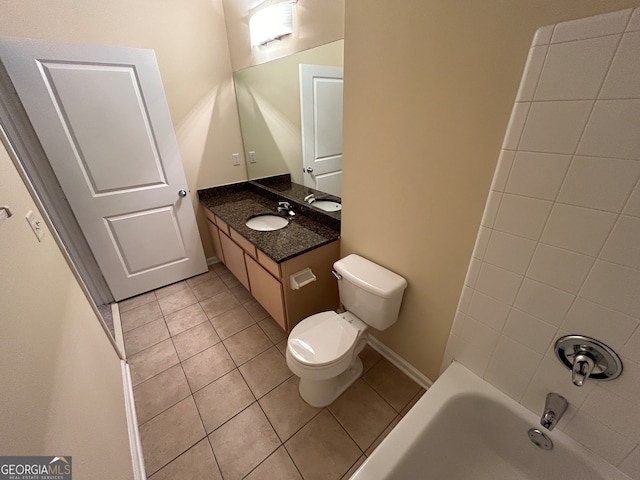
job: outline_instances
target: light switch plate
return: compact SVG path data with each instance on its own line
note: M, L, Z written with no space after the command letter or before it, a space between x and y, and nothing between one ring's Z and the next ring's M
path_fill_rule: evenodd
M29 211L26 215L27 222L28 222L37 238L41 242L44 236L44 231L42 223L42 220L37 219L33 211Z

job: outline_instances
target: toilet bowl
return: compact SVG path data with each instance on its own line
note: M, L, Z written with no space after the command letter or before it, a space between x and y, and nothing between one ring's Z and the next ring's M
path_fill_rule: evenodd
M355 254L335 262L334 267L339 287L341 301L347 311L340 313L333 311L320 312L304 319L293 328L287 341L286 360L291 371L300 378L299 391L303 400L315 407L322 407L330 404L362 374L363 366L358 355L366 345L368 325L381 330L387 328L396 321L406 283L405 279L386 269Z

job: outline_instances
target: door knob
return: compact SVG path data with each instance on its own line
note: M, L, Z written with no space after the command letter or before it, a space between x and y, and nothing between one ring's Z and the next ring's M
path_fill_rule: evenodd
M307 173L311 173L313 172L313 168L311 167L306 167L308 168L303 168L303 172Z
M186 197L187 195L187 191L184 189L180 189L178 192L179 197Z

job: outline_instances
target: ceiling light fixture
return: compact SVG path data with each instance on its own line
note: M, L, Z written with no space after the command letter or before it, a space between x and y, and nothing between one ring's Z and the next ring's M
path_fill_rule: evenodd
M264 45L274 40L280 39L285 36L293 33L293 7L296 1L286 0L275 3L271 1L262 4L251 12L249 22L251 41L251 46Z

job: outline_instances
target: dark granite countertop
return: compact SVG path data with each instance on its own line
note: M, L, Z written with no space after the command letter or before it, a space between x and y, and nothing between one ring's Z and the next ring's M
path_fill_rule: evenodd
M303 205L296 203L292 205L296 215L291 218L289 225L279 230L265 232L252 230L244 224L250 217L266 213L277 214L278 201L285 201L290 199L274 196L273 192L265 191L250 182L244 182L236 184L200 190L198 191L200 203L214 213L238 233L275 261L279 263L339 239L340 235L339 220L327 215L319 216Z

